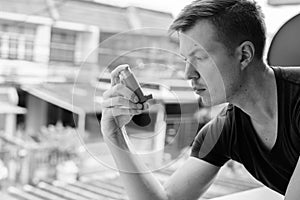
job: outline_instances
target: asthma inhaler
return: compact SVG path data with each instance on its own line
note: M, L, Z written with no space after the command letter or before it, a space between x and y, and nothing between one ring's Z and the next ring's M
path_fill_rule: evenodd
M153 98L151 94L146 96L144 95L140 86L137 80L132 72L129 67L126 67L125 69L120 72L120 74L122 78L122 80L126 86L130 89L137 95L139 99L139 103L143 104L145 102L148 100Z
M132 72L129 67L126 67L125 69L120 72L120 74L121 78L125 85L135 93L139 99L139 103L143 104L145 102L148 100L153 98L151 94L146 96L144 95L140 86L137 80ZM133 116L132 120L135 124L139 126L144 127L150 124L151 123L151 119L149 113L146 115L137 115Z

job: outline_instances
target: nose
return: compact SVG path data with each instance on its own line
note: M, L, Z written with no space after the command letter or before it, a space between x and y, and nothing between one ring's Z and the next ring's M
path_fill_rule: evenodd
M187 61L186 63L185 72L185 79L188 80L192 79L196 79L200 78L200 74L198 72L192 64L193 63L191 63Z

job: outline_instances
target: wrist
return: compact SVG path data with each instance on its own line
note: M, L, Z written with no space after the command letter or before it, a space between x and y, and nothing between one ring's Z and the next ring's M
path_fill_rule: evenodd
M103 134L103 138L105 143L111 148L111 147L120 149L128 151L129 150L128 146L127 137L125 137L126 131L125 132L125 127L121 128L118 127L113 130L110 130L110 134Z

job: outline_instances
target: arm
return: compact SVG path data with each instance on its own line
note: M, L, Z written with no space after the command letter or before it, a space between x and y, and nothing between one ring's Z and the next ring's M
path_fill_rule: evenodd
M299 158L295 169L288 185L288 187L285 196L285 200L295 200L299 199L300 193L299 187L300 183L300 158Z
M149 171L140 158L133 153L133 151L129 145L127 137L124 135L126 134L124 130L119 130L119 134L114 138L106 141L112 153L118 167L123 184L131 200L173 200L182 199L189 200L198 199L208 188L211 184L215 176L219 170L219 168L197 158L192 157L187 160L185 164L176 171L163 186L160 183Z
M183 166L178 169L169 179L165 184L165 188L168 194L173 198L170 199L184 199L188 200L197 199L207 190L212 183L214 179L220 168L200 159L194 157L190 157L183 165Z
M110 150L117 165L124 186L131 200L160 200L195 199L205 191L208 187L220 168L195 158L191 158L179 169L175 172L167 183L163 186L153 175L134 151L129 141L124 127L130 120L132 115L141 113L140 108L134 100L135 94L123 85L118 83L118 72L122 67L120 66L112 72L112 87L103 95L104 99L102 105L102 109L101 128L104 139Z

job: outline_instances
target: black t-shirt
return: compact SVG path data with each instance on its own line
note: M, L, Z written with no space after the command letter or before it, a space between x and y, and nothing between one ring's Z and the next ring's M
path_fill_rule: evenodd
M214 119L204 126L197 135L193 143L191 156L199 158L217 166L223 166L230 158L243 164L248 171L257 179L270 188L284 195L291 177L296 166L300 153L300 67L291 67L285 68L277 67L273 67L276 79L278 98L278 131L275 144L270 151L265 148L255 130L249 116L237 107L230 104Z

